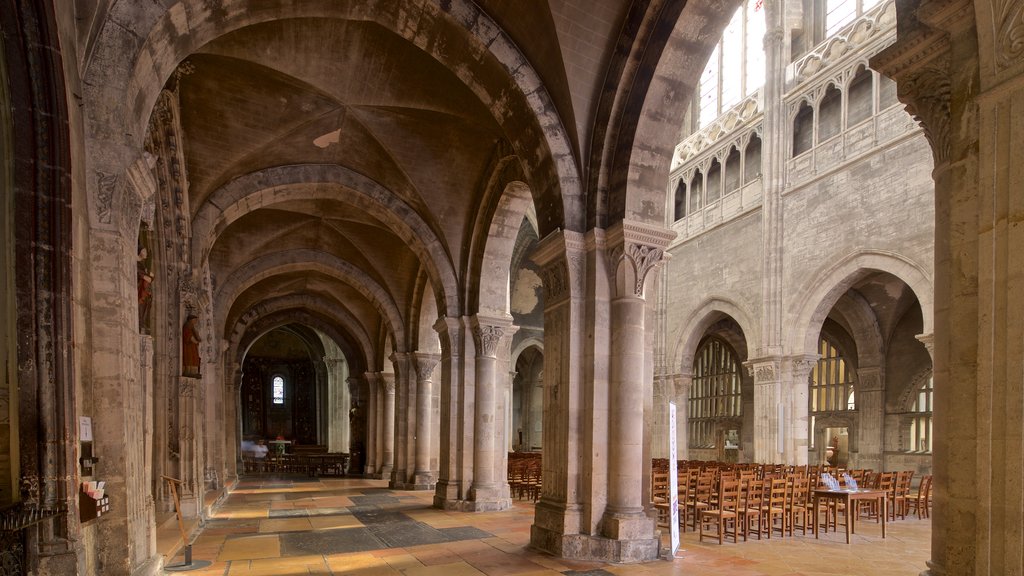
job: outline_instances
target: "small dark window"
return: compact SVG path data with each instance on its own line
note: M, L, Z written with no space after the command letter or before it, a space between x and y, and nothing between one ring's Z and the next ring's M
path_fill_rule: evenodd
M793 155L797 156L811 149L813 145L813 119L814 113L812 107L803 101L794 121L793 151Z
M681 178L677 183L674 196L674 220L678 220L686 216L686 186L684 181Z
M873 114L872 103L873 81L873 75L869 70L861 68L850 83L848 94L848 99L847 126L853 126L868 119Z
M691 214L701 209L702 203L703 181L703 175L698 170L692 178L690 187L689 212Z
M898 103L896 82L885 76L879 76L879 109L882 110Z
M736 191L741 187L741 157L739 151L733 146L726 160L725 169L725 185L724 189L726 195Z
M706 204L718 201L721 195L722 177L721 165L717 159L714 159L709 169L707 180L706 199Z
M842 124L842 93L834 85L830 85L826 90L825 94L820 104L818 112L819 117L818 138L819 143L824 142L840 133Z
M754 135L745 148L744 175L744 183L749 183L760 177L762 173L761 158L761 141L759 137Z

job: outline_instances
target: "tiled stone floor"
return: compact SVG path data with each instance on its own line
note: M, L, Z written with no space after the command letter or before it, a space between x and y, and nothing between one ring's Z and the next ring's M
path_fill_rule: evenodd
M588 576L631 575L648 576L698 574L711 576L798 575L912 575L923 571L929 554L931 522L912 519L890 522L886 540L881 539L879 527L870 521L857 524L861 530L847 546L842 533L823 535L820 541L809 535L733 544L698 543L696 533L684 532L679 559L635 565L615 565L570 561L528 550L533 504L516 501L512 510L492 513L461 513L430 509L432 492L389 491L383 481L354 479L244 478L194 541L193 559L213 561L212 566L187 573L208 576L284 576L303 575L410 576L549 575ZM168 565L183 562L180 553Z

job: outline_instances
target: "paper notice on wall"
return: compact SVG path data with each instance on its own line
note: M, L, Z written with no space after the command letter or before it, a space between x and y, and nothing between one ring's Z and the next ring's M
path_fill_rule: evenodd
M85 416L79 418L79 434L81 442L89 442L93 441L91 417L83 417Z

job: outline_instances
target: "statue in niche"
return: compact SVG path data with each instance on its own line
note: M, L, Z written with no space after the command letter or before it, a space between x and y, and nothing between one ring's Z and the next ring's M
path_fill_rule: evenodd
M201 378L200 369L200 362L199 345L201 341L196 323L198 319L195 315L189 314L183 327L182 332L182 362L183 366L182 375L186 377L197 378Z
M149 240L147 224L143 223L139 234L137 254L137 288L139 327L140 333L149 334L149 315L153 297L152 283L154 278L151 268L151 260L148 247Z

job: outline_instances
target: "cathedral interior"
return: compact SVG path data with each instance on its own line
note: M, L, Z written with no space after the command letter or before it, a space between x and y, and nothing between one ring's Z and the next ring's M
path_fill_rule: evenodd
M929 575L1024 574L1024 251L1024 166L1016 152L1024 142L1024 0L144 0L1 0L0 5L0 356L0 575L160 575L187 543L227 559L216 574L237 573L226 547L202 548L221 517L289 515L257 498L267 473L318 477L337 494L328 507L370 526L363 505L416 501L418 527L455 542L494 535L517 521L515 554L536 554L534 568L644 565L663 557L665 529L655 505L660 462L742 469L904 472L932 490L931 517L897 540L921 553L914 570ZM350 551L338 517L302 525L338 537L319 549L280 535L281 549L323 555L324 574L361 573L324 550ZM818 561L850 564L857 556L830 549ZM163 534L180 520L182 540L168 549ZM532 483L517 476L536 460Z

